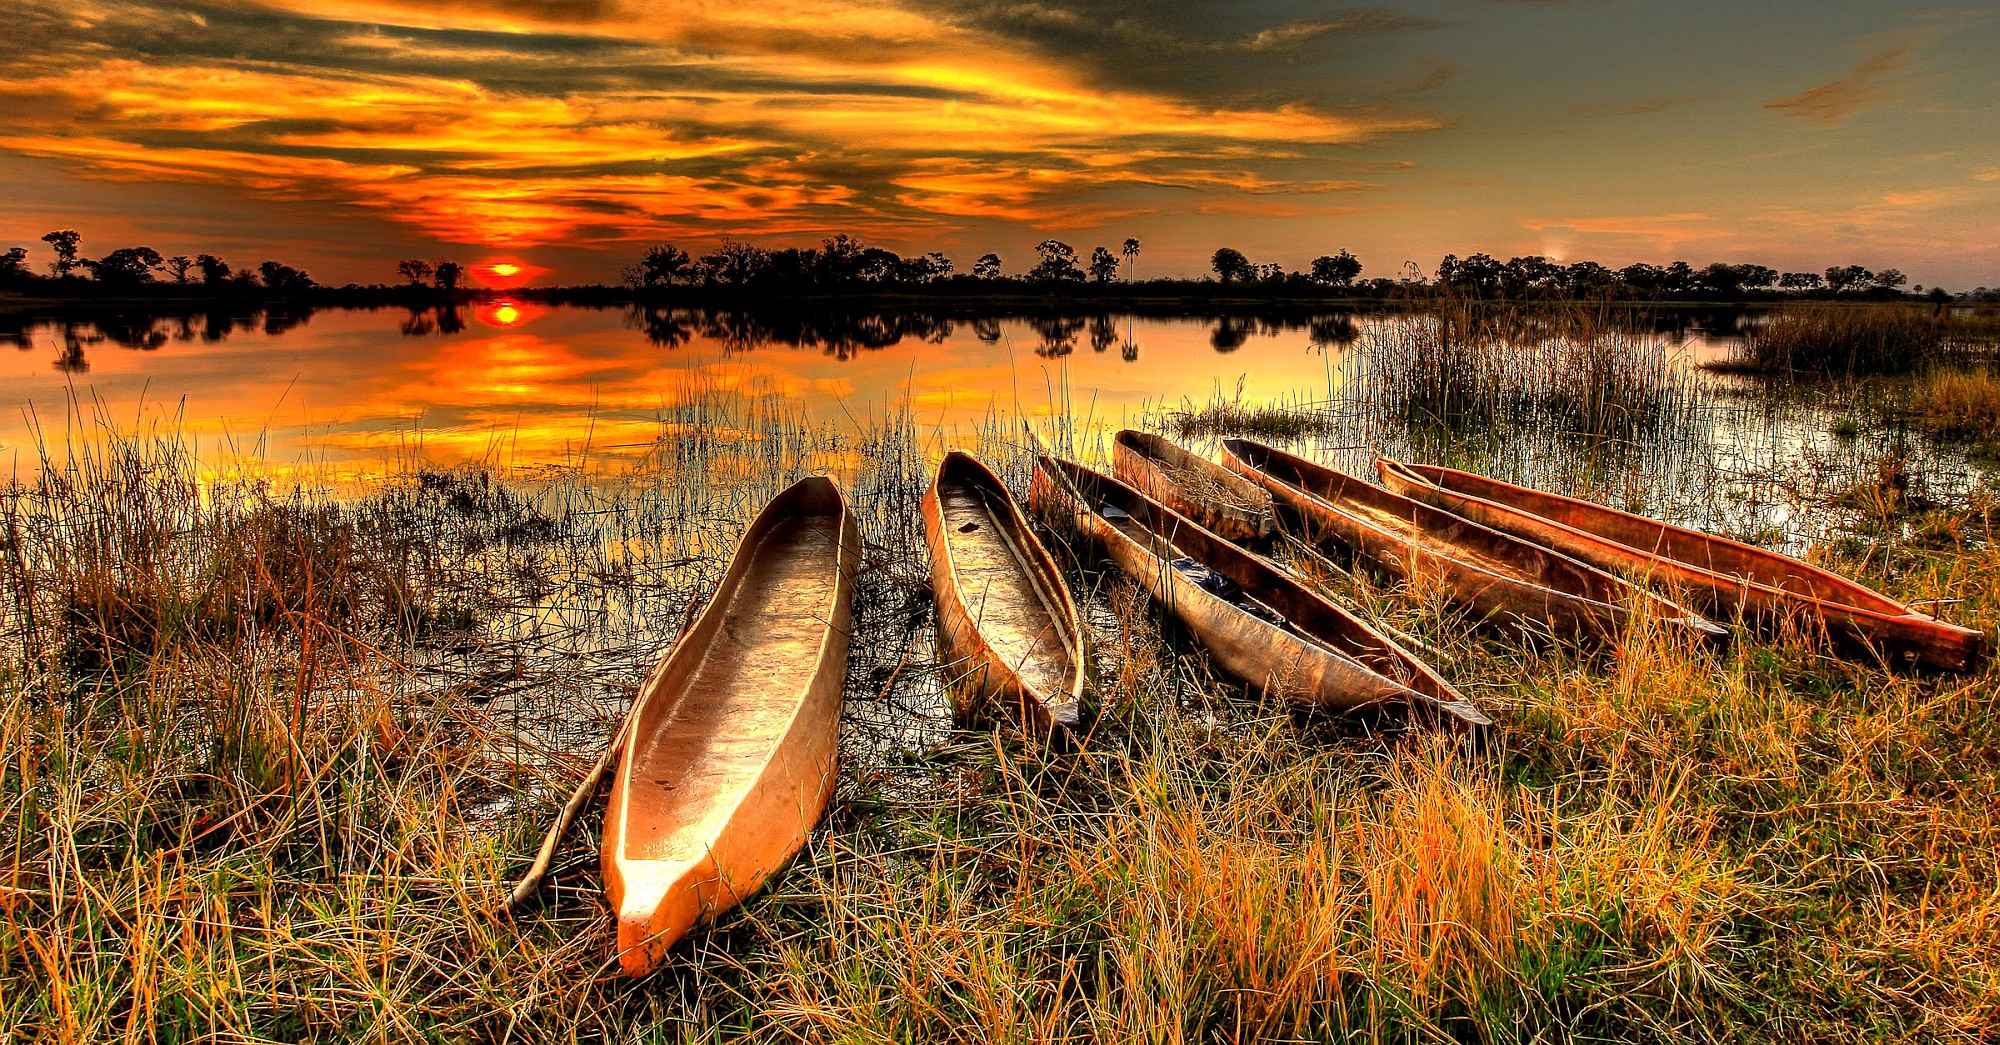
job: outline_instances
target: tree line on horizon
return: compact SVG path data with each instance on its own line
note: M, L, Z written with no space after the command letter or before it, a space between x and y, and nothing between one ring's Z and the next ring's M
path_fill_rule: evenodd
M1736 298L1754 294L1902 298L1908 278L1896 268L1874 271L1859 265L1832 266L1821 272L1783 272L1765 265L1716 262L1700 268L1682 259L1663 265L1637 263L1614 269L1592 260L1563 264L1542 256L1515 257L1503 262L1487 254L1446 255L1428 277L1411 265L1400 278L1360 279L1365 265L1348 250L1315 258L1304 269L1289 271L1277 263L1256 263L1237 248L1221 247L1210 256L1213 279L1154 279L1148 284L1169 286L1213 282L1249 290L1335 293L1384 299L1423 290L1484 298L1523 299L1589 296ZM981 254L969 272L960 272L941 251L908 258L842 234L825 239L820 247L768 249L734 239L699 257L670 243L654 246L623 272L624 285L640 295L681 287L708 289L802 291L992 284L1048 288L1108 285L1133 282L1141 241L1128 237L1117 253L1100 244L1086 256L1066 242L1049 238L1037 245L1035 262L1019 274L1007 275L999 253ZM1983 299L2000 295L1983 287L1966 296ZM1929 296L1947 301L1949 293L1934 287Z
M1501 260L1484 253L1445 256L1429 275L1408 262L1399 276L1363 279L1364 263L1345 248L1291 271L1276 263L1256 263L1235 247L1219 247L1210 258L1211 277L1136 279L1141 241L1127 237L1117 250L1099 244L1086 255L1059 239L1046 239L1035 247L1035 261L1024 270L1008 274L998 253L984 253L964 272L941 251L905 256L841 232L812 247L765 248L734 239L699 257L671 243L653 246L621 273L625 289L641 297L677 289L806 293L836 291L1058 291L1077 288L1141 287L1171 291L1217 284L1244 294L1315 295L1387 298L1434 294L1517 300L1593 297L1729 300L1759 297L1906 298L1907 277L1895 268L1874 271L1859 265L1832 266L1820 272L1784 272L1759 264L1717 262L1699 267L1680 259L1664 265L1636 263L1615 269L1591 260L1562 263L1537 254ZM164 256L150 246L119 247L94 260L80 255L81 235L69 228L41 236L53 255L45 276L32 271L25 246L0 252L0 288L51 283L86 294L97 287L122 293L167 284L228 295L300 296L326 289L301 269L272 260L238 271L214 254ZM394 266L401 284L339 288L404 293L454 293L467 285L467 268L454 260L403 259ZM1957 300L1997 301L2000 291L1982 287L1955 296ZM1924 296L1937 302L1955 299L1940 287Z
M59 229L40 237L53 255L47 264L47 276L36 273L28 262L28 249L17 245L0 254L0 287L24 287L40 282L69 286L92 285L121 292L162 285L198 288L206 294L241 296L297 296L328 289L302 269L269 259L252 268L236 269L217 255L207 253L166 256L150 246L121 247L94 259L81 256L82 235L73 229ZM454 260L404 259L395 264L402 288L453 292L465 282L466 268ZM373 289L350 284L344 290Z

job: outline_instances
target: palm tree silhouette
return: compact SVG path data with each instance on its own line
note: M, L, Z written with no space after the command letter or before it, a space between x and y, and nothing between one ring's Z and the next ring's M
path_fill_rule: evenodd
M1128 264L1128 283L1132 278L1135 267L1135 260L1141 249L1140 241L1136 238L1128 238L1123 241L1122 252Z

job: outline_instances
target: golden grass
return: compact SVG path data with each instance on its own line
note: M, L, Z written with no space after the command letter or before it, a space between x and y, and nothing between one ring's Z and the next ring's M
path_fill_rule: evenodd
M1990 444L2000 441L2000 379L1989 369L1945 369L1928 373L1919 378L1911 394L1908 406L1917 423L1927 430L1942 436L1973 439Z
M1004 727L951 731L930 660L915 505L934 446L902 420L855 439L789 420L716 413L741 440L676 426L644 470L600 487L578 477L543 486L460 472L346 501L197 489L175 444L132 443L8 494L0 618L11 643L0 683L0 1030L17 1040L938 1040L1980 1040L2000 1014L2000 735L1991 680L1899 676L1822 657L1808 634L1742 643L1725 657L1691 651L1646 625L1603 653L1476 635L1435 600L1302 559L1301 574L1408 635L1501 722L1492 751L1299 716L1215 681L1130 584L1085 573L1100 720L1077 751L1038 746ZM869 541L840 795L805 855L767 891L688 944L648 981L617 979L590 841L572 842L543 909L516 922L493 913L548 817L611 730L623 696L715 573L739 522L791 475L837 460L852 469ZM2000 562L1989 510L1965 508L1925 540L1826 555L1904 598L1953 598L1947 616L1991 629L2000 621ZM984 449L1018 477L1020 461L987 432Z

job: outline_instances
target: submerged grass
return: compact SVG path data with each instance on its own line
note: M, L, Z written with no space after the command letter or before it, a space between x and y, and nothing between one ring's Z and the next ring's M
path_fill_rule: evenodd
M52 460L40 479L5 493L4 610L12 654L0 672L0 1029L13 1039L946 1040L1979 1040L2000 1017L2000 738L1991 673L1971 679L1909 678L1823 658L1803 635L1741 644L1726 659L1697 654L1642 626L1609 655L1522 646L1476 633L1436 600L1301 558L1298 572L1406 634L1501 722L1492 751L1294 715L1214 680L1125 581L1084 572L1100 719L1077 752L1040 748L1003 727L951 730L936 686L915 504L939 439L894 416L856 436L719 396L669 418L649 459L610 481L571 471L531 482L480 469L432 472L350 500L207 483L178 439L124 438ZM740 525L785 481L819 466L841 469L862 510L866 545L839 796L806 853L767 890L636 984L617 978L591 845L573 843L542 911L516 922L493 913L555 806L606 738L641 672L716 574ZM1927 537L1827 545L1829 564L1990 631L2000 620L2000 559L1990 510L1969 504ZM997 420L976 441L1017 479L1023 462Z

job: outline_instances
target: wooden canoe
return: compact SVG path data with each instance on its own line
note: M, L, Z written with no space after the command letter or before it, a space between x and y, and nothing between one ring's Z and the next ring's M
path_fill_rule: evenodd
M617 956L626 975L644 975L684 934L748 897L802 847L831 795L849 640L850 605L860 546L857 523L838 486L824 477L804 478L774 499L748 528L712 599L647 679L628 715L634 718L611 791L604 830L602 867L609 899L617 912Z
M1255 542L1269 537L1275 530L1274 508L1270 495L1259 486L1161 436L1130 429L1118 431L1113 439L1113 474L1119 480L1179 514L1234 542Z
M1270 491L1285 515L1313 541L1335 540L1385 572L1397 577L1441 585L1450 599L1488 620L1563 636L1609 637L1629 623L1634 605L1647 604L1647 613L1686 635L1712 645L1726 644L1729 631L1643 588L1560 553L1397 494L1331 468L1249 440L1224 440L1225 464Z
M954 449L944 457L921 508L932 564L932 578L941 648L954 691L987 699L1017 710L1022 721L1046 732L1077 727L1083 713L1083 636L1076 607L1059 570L1002 481L973 456ZM963 715L969 709L960 703L954 709Z
M1071 525L1103 549L1108 558L1139 583L1201 643L1216 666L1239 681L1291 703L1340 711L1396 706L1479 735L1492 721L1420 660L1353 615L1310 590L1282 571L1115 479L1067 460L1037 453L1030 493L1031 505L1060 524ZM1228 598L1196 582L1194 564L1225 578L1241 591Z
M1941 621L1842 576L1776 552L1588 502L1448 468L1405 464L1384 459L1377 464L1387 486L1490 527L1540 543L1592 564L1687 593L1715 615L1736 615L1769 626L1788 618L1818 619L1834 637L1876 649L1888 656L1940 670L1968 672L1978 669L1987 649L1985 633Z

